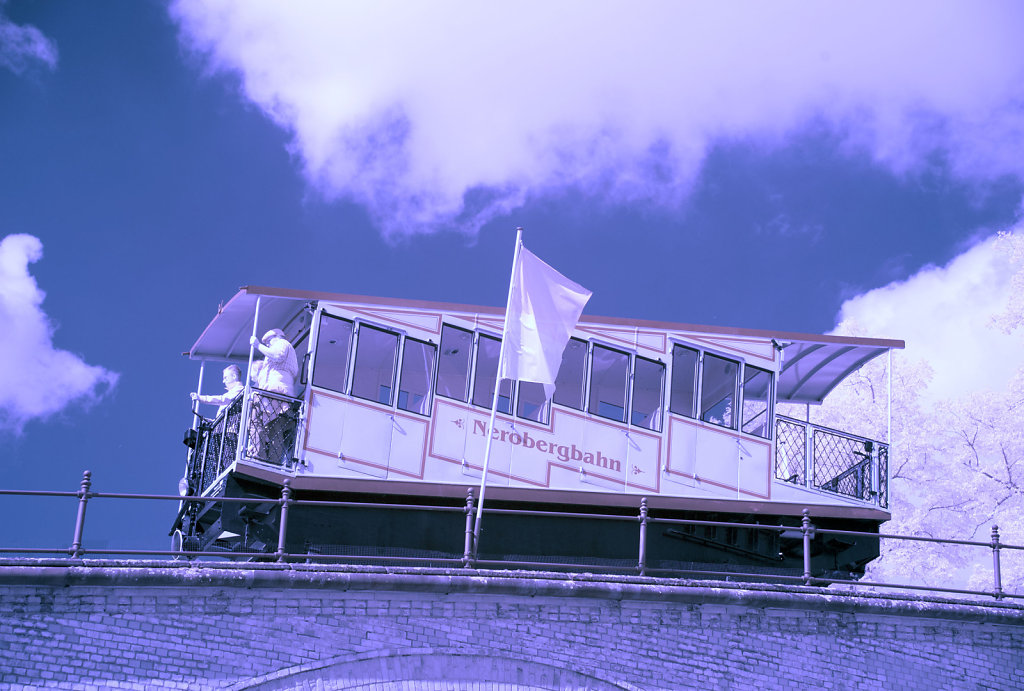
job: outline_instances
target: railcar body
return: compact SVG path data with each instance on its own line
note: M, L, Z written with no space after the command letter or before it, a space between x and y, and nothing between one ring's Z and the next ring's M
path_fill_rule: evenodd
M552 401L535 382L501 382L487 481L487 502L478 558L516 562L576 564L591 567L636 564L636 523L592 519L587 516L636 516L642 501L652 516L744 523L751 528L680 525L649 530L646 551L650 568L782 572L800 567L794 535L756 529L757 524L798 526L806 508L818 526L873 531L889 517L889 444L776 414L777 403L819 404L847 376L874 358L904 345L901 341L809 335L583 316L566 348ZM462 506L481 479L504 315L502 309L267 288L245 286L222 307L186 355L202 363L199 383L214 364L250 364L249 336L280 327L297 350L301 385L295 399L249 388L215 419L197 418L186 440L189 448L182 494L268 500L262 503L184 502L172 526L178 545L188 551L252 553L277 551L281 488L287 478L294 499L330 500L338 506L303 504L290 510L284 549L309 556L438 558L463 556L464 519L458 513L432 510ZM877 539L819 540L815 542L815 571L857 575L878 552Z

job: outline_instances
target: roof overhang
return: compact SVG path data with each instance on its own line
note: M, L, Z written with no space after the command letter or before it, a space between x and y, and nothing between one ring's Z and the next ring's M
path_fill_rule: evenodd
M282 328L289 339L294 340L304 327L301 318L309 300L306 296L262 294L251 292L244 287L225 304L218 308L218 312L186 354L190 359L248 363L250 348L249 341L254 332L254 316L258 313L255 334L259 337L272 328Z
M840 337L820 337L827 340L809 340L783 341L783 364L777 380L777 398L779 402L820 404L844 379L875 358L895 348L905 347L902 341Z

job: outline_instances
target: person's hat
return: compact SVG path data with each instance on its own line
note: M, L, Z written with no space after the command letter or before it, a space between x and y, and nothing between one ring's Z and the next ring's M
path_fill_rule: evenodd
M270 330L266 332L261 340L264 344L268 344L272 337L276 337L284 339L285 335L283 331L279 328L275 328Z

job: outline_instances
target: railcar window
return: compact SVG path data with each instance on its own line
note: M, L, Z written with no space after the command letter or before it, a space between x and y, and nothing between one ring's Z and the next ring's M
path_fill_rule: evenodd
M595 344L593 350L593 356L589 405L589 412L599 416L625 423L626 398L629 369L629 354Z
M522 418L546 424L548 420L548 412L550 407L542 384L534 382L527 382L519 381L518 386L518 396L517 415Z
M437 393L442 396L465 402L468 400L470 364L473 345L473 333L457 327L446 325L442 327L440 354L438 365L437 384Z
M699 354L697 350L676 344L673 348L672 357L672 374L670 412L692 418L696 418L697 371Z
M346 391L349 357L353 328L352 321L321 313L316 349L316 359L314 364L313 385L342 393Z
M400 409L426 415L430 414L432 378L436 356L436 347L432 344L406 337L403 353L398 398L398 405Z
M563 352L560 368L557 374L555 383L556 387L553 396L553 402L579 410L584 410L584 387L586 368L587 342L572 337Z
M742 431L764 438L770 438L770 430L769 419L771 414L770 407L772 396L772 375L769 371L746 364L744 371L742 426Z
M701 386L701 420L735 430L736 413L735 404L739 366L739 362L704 353Z
M664 393L665 367L663 363L650 360L640 357L635 357L634 368L631 416L630 421L632 425L656 431L661 431L661 416Z
M480 334L476 362L476 369L472 404L490 409L492 405L501 343L500 339ZM510 381L503 380L499 391L497 411L505 413L511 413L512 386Z
M398 334L373 327L362 323L359 327L352 386L352 395L387 405L392 404L396 359L398 344Z

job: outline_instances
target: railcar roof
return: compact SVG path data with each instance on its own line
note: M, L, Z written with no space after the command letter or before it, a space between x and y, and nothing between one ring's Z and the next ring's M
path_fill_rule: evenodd
M781 402L819 403L845 378L874 358L892 349L903 349L906 343L901 340L806 334L788 332L605 317L584 315L580 321L588 324L644 327L675 332L691 332L772 339L784 351L783 366L777 381L777 398ZM271 328L283 327L290 339L297 336L297 321L307 304L314 301L364 304L474 314L503 314L503 308L394 298L386 298L244 285L217 313L186 354L192 359L243 362L248 359L252 321L258 299L260 316L257 331L258 335Z

